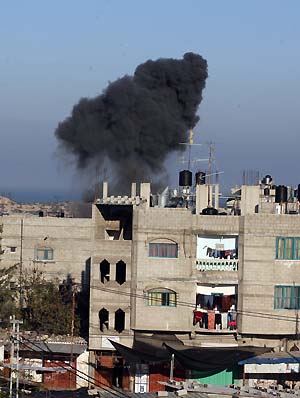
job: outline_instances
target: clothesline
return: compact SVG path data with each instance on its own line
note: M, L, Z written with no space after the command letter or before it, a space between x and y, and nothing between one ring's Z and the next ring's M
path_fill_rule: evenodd
M207 248L206 256L207 255L210 257L222 259L234 259L238 258L238 250L236 249L219 250L208 247Z

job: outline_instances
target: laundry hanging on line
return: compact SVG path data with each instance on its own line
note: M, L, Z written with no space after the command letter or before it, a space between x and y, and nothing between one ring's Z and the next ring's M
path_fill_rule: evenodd
M238 251L237 249L219 250L208 247L207 246L207 251L206 253L209 257L223 259L234 259L238 258Z

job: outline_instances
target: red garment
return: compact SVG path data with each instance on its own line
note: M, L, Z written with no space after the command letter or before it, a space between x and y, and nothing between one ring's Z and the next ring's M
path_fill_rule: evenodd
M222 297L222 310L224 311L228 311L230 309L231 303L231 296L227 296L225 295L223 296Z
M215 312L213 311L208 311L208 329L213 330L211 329L215 329Z
M194 314L193 325L195 326L199 321L199 324L202 320L202 316L203 314L202 312L198 310L194 310Z

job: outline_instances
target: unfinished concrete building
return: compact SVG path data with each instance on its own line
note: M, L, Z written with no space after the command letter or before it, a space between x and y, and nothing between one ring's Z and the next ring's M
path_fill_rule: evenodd
M295 312L300 304L298 291L300 284L298 245L300 237L300 218L295 213L287 214L287 210L278 212L278 204L271 198L276 194L271 191L267 198L260 186L241 186L234 210L214 212L211 204L218 205L218 187L211 188L205 184L196 185L195 213L186 207L161 207L153 205L149 184L142 184L140 195L136 198L134 185L132 197L109 197L104 186L105 195L94 206L93 214L95 233L94 251L91 264L90 319L89 347L95 354L95 360L99 367L98 377L104 382L110 383L111 373L104 370L111 352L111 368L115 352L113 341L131 348L136 339L149 337L153 334L173 334L188 346L212 346L256 345L289 348L298 337L298 321Z
M37 267L64 280L68 275L78 283L88 283L90 291L89 318L89 348L94 366L93 376L102 383L135 385L135 391L148 390L151 383L151 370L147 366L137 369L133 380L113 343L118 343L130 349L135 343L159 337L173 336L188 346L270 346L278 350L298 346L299 327L297 314L300 307L300 237L299 194L293 195L283 187L274 187L267 175L266 181L256 186L243 186L234 190L232 198L222 209L219 204L219 188L199 179L192 193L186 185L176 192L166 190L158 197L152 194L150 184L133 185L130 196L112 196L108 194L108 185L104 183L102 197L95 201L91 219L76 219L2 216L2 242L1 267L22 264L23 268ZM142 380L149 380L143 386Z

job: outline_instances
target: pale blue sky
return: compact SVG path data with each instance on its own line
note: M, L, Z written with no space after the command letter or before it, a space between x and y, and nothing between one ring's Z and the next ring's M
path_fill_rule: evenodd
M68 115L73 105L83 96L94 96L102 92L107 83L125 74L132 74L138 64L150 58L169 57L181 57L187 50L198 53L208 60L209 76L199 112L201 119L196 129L200 136L199 141L217 141L216 152L219 168L225 171L223 176L224 186L241 182L242 169L255 169L272 174L278 183L300 184L299 168L300 84L300 0L203 1L199 0L148 0L98 0L4 1L0 2L0 79L1 189L49 189L70 191L78 185L82 186L82 177L78 184L73 167L66 168L55 156L56 142L53 133L58 123ZM174 164L172 168L178 170L180 165Z

